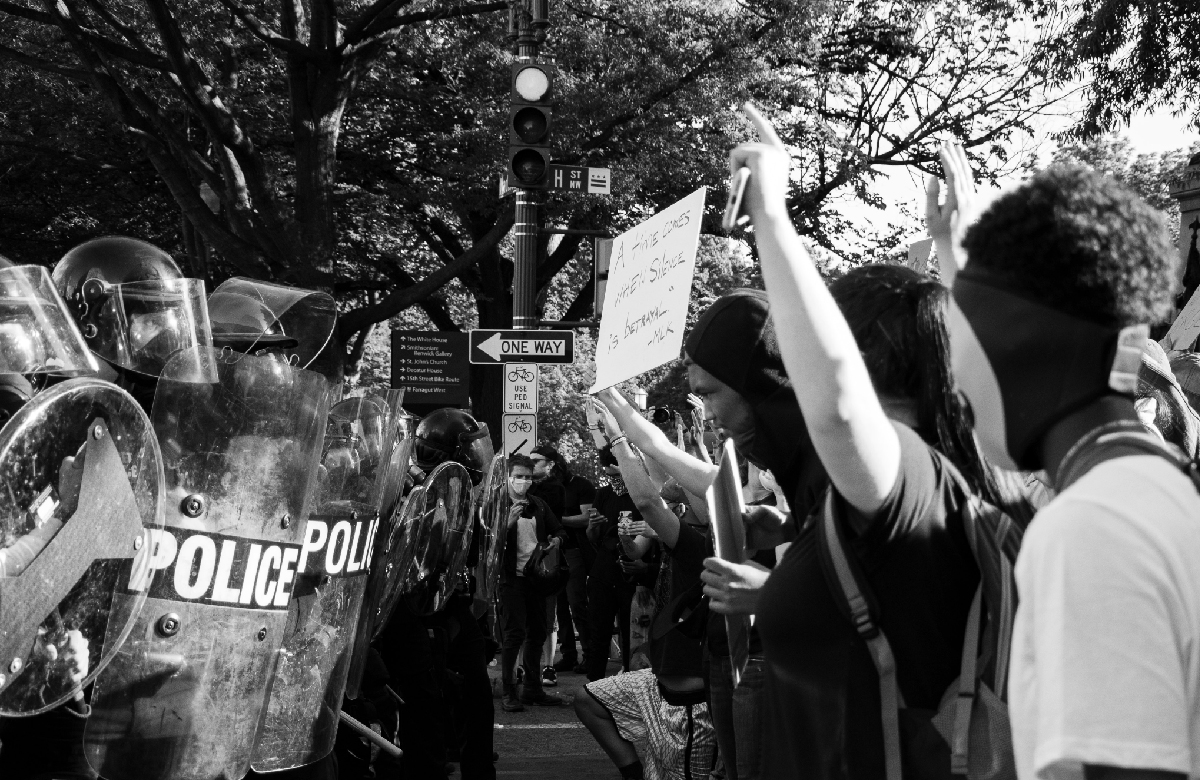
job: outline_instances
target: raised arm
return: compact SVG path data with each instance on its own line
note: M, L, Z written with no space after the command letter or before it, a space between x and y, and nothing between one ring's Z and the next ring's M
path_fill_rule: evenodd
M761 142L739 145L730 154L731 171L746 167L752 171L743 203L752 220L770 306L784 362L816 450L834 486L850 504L869 517L877 511L897 479L900 457L900 442L877 397L853 335L790 221L786 199L789 185L789 155L772 127L750 103L744 109L758 130Z
M666 435L637 411L624 396L612 388L600 392L598 396L633 445L658 464L670 476L674 477L679 484L694 494L703 495L715 477L717 468L694 457L675 446Z
M604 418L613 452L630 495L643 518L668 547L674 547L679 535L679 519L666 505L640 459L633 450L615 417L605 409Z
M966 262L966 256L961 244L963 234L972 216L975 197L975 187L969 161L962 146L956 143L944 143L939 151L946 184L945 201L940 203L941 184L936 177L929 176L926 183L926 223L928 232L934 243L942 283L948 288L953 286L954 278Z

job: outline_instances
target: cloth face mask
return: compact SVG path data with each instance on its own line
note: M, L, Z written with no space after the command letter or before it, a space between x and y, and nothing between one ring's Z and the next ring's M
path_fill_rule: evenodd
M1054 423L1107 393L1133 395L1137 386L1137 375L1148 326L1136 325L1118 329L1076 318L1009 292L980 273L964 270L956 276L948 312L953 374L973 413L975 431L985 455L996 465L1010 469L1036 470L1043 467L1037 445Z

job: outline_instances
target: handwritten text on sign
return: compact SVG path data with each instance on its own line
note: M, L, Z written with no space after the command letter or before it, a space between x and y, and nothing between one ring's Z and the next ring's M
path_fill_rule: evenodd
M597 376L592 392L612 386L677 358L683 339L706 189L701 188L614 240L596 354Z

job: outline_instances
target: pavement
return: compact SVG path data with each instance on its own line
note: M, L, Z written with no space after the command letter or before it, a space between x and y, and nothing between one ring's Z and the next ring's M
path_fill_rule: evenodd
M525 778L529 780L620 780L620 774L589 733L579 722L571 705L575 696L587 681L583 674L559 673L557 687L545 689L563 696L567 703L560 707L527 706L524 712L511 713L502 711L498 697L495 701L494 749L501 755L496 767L498 778ZM499 669L494 667L488 671L498 684ZM610 663L609 675L619 670L619 663Z

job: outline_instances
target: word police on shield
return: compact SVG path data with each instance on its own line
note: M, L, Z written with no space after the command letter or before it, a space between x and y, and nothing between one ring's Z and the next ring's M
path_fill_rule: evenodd
M470 331L470 344L469 357L471 363L488 365L504 363L574 363L574 332L562 330L535 331L531 330L486 330L478 329Z

